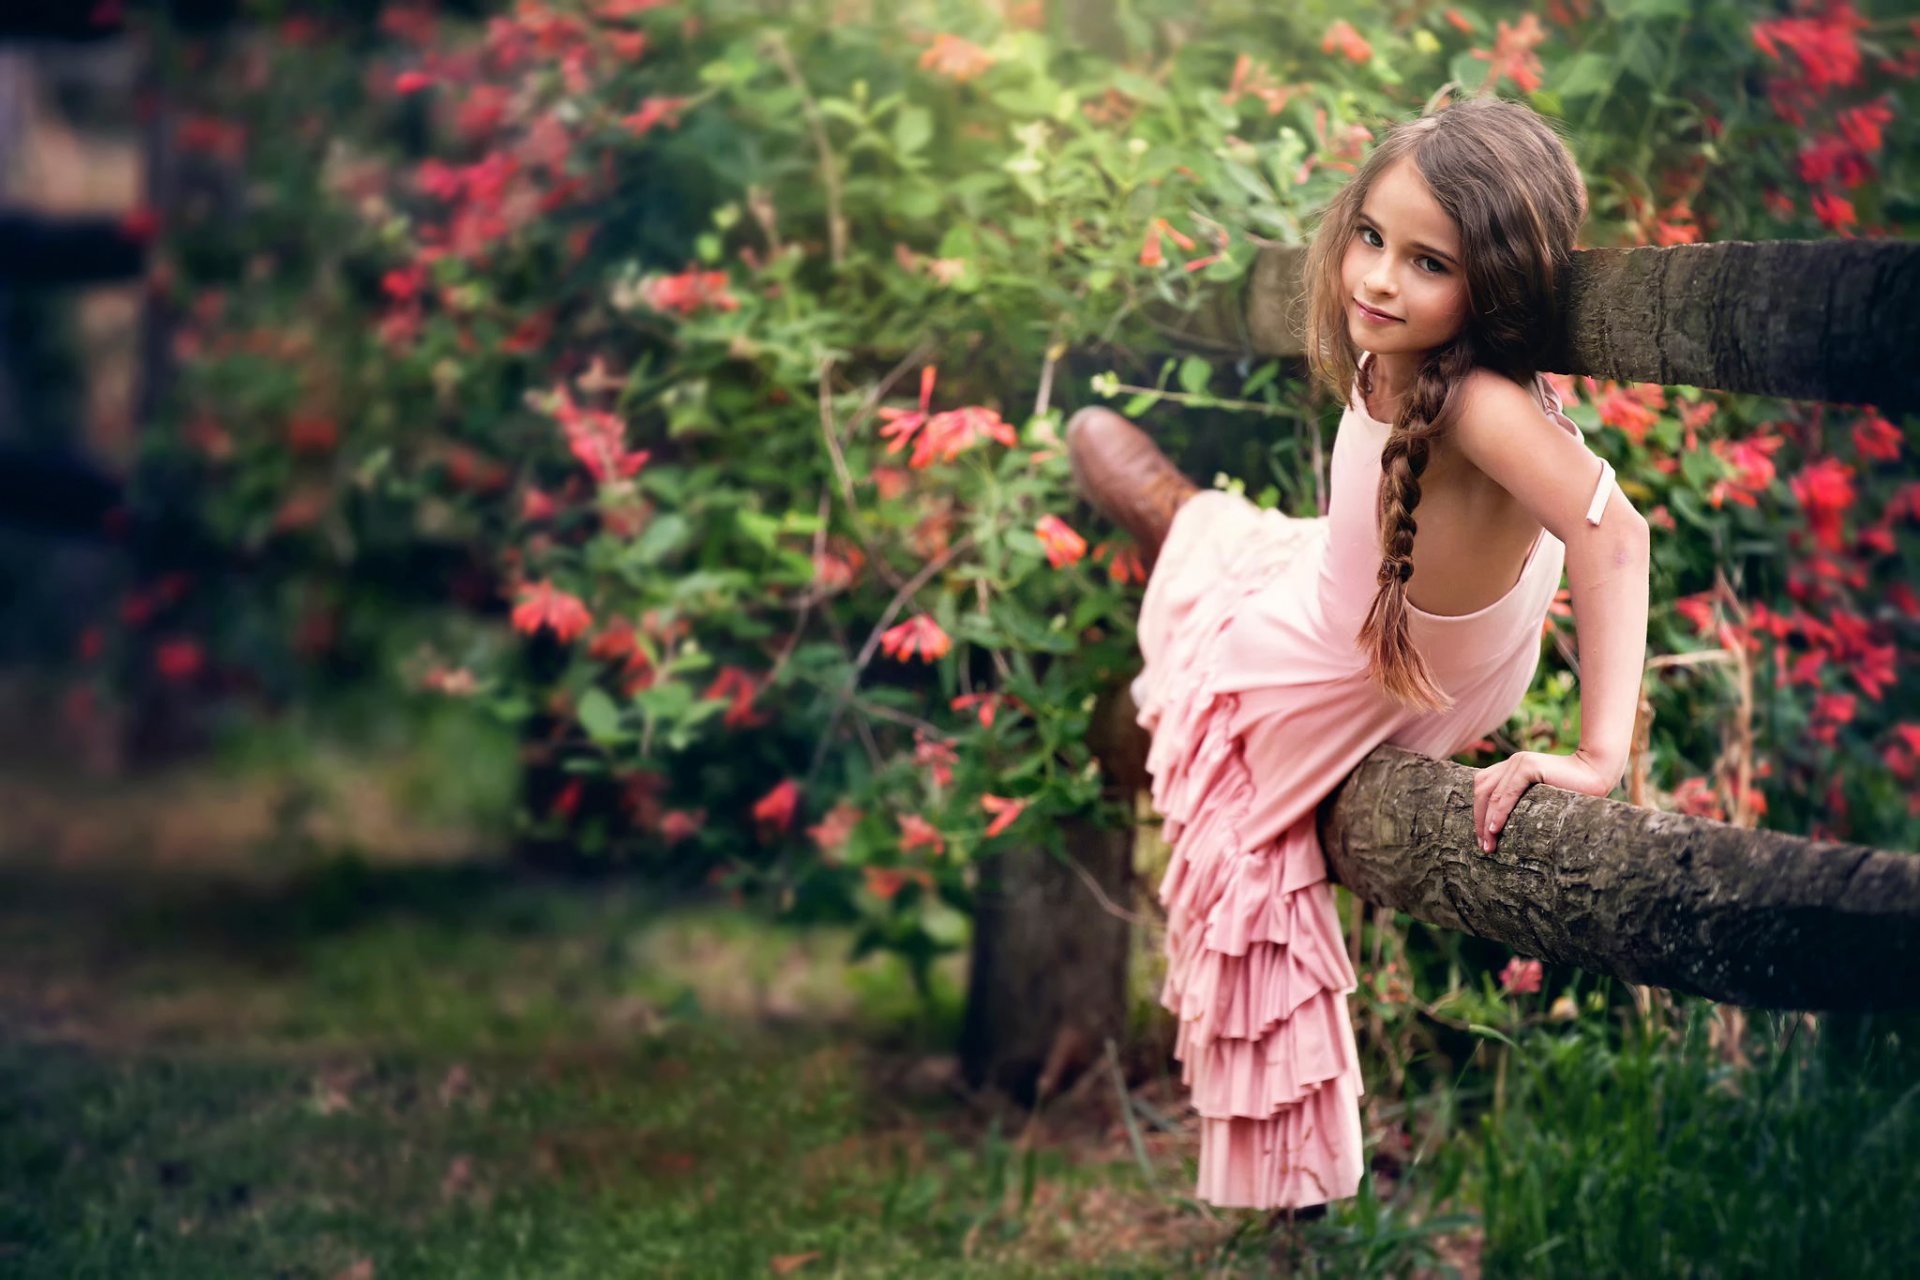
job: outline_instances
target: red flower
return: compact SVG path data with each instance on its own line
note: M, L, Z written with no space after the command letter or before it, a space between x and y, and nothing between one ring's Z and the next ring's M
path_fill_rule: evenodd
M727 291L728 278L725 272L701 272L690 270L677 275L651 278L641 285L641 297L653 309L663 312L676 312L684 316L694 314L706 306L727 312L737 310L740 302Z
M1823 694L1816 695L1809 734L1813 739L1825 745L1834 745L1838 729L1842 725L1853 720L1857 706L1857 699L1851 694Z
M835 804L819 822L805 829L827 862L838 862L838 855L844 847L854 828L863 815L863 811L843 798Z
M944 838L927 820L917 815L902 815L898 819L902 834L901 847L903 852L922 847L931 847L935 854L943 854L945 850Z
M887 450L889 454L899 452L925 424L929 416L931 396L937 375L935 366L922 366L919 401L917 410L903 410L885 406L877 412L883 424L878 432L881 438L893 441ZM882 492L883 497L898 496Z
M965 406L934 415L927 423L909 460L909 467L923 468L936 461L947 462L984 439L990 438L1009 448L1018 442L1012 425L1005 422L994 409L980 406Z
M525 633L533 634L543 627L549 628L562 643L569 643L592 624L591 614L578 597L557 589L548 580L521 587L521 599L512 612L512 626Z
M759 689L759 683L752 674L736 666L729 665L723 667L702 695L704 699L731 698L731 704L723 717L723 724L729 728L754 726L765 722L766 717L755 713L751 707Z
M752 814L755 820L770 833L784 832L790 828L798 804L799 794L797 783L790 778L778 784L754 804Z
M1782 57L1775 41L1795 52L1806 74L1803 83L1808 90L1820 91L1832 86L1845 87L1858 81L1861 52L1850 28L1866 26L1866 20L1854 12L1849 4L1831 6L1814 16L1782 18L1756 23L1750 29L1755 46L1778 62Z
M950 709L960 711L976 707L979 721L983 727L991 727L1000 704L1006 700L1006 695L998 692L979 692L954 697L950 703Z
M558 505L553 497L534 487L530 486L523 494L520 517L523 522L534 523L549 520L557 513Z
M1792 491L1806 512L1810 527L1821 546L1830 551L1842 551L1845 542L1841 521L1842 514L1854 503L1853 468L1834 458L1823 458L1802 470L1791 482Z
M650 451L626 449L624 422L613 413L576 407L565 385L555 388L554 417L562 425L571 452L601 485L635 475L650 458Z
M338 445L339 435L338 426L330 419L313 415L293 418L287 426L287 439L289 447L296 454L322 455L330 452Z
M1137 546L1122 546L1115 550L1111 543L1101 542L1094 547L1092 554L1096 560L1105 555L1110 557L1108 561L1108 573L1111 581L1123 585L1130 582L1146 583L1147 574Z
M930 775L937 786L945 786L951 783L953 765L957 763L957 756L949 740L928 738L922 730L916 730L915 763L929 769Z
M1861 152L1870 154L1881 150L1883 142L1882 130L1893 118L1891 109L1884 100L1876 100L1837 112L1835 119L1843 135L1850 144Z
M1868 414L1855 423L1852 432L1856 449L1862 457L1889 462L1898 458L1903 437L1898 428L1884 417L1877 414Z
M1012 799L986 794L981 797L980 804L988 813L996 815L986 829L985 835L989 838L997 836L1016 820L1029 802L1024 799Z
M160 641L155 647L154 658L156 670L165 678L172 681L185 681L198 674L204 664L204 652L199 642L191 638L180 637Z
M950 639L937 623L924 615L915 616L883 632L880 641L883 653L898 661L905 661L917 652L929 664L949 652L951 645Z
M1540 960L1523 960L1516 956L1509 961L1500 975L1501 988L1508 993L1537 993L1541 987L1543 968Z
M409 95L431 87L434 81L430 75L419 71L406 71L397 76L393 84L395 92L402 95Z
M680 114L691 100L687 97L665 97L655 96L644 99L639 110L622 118L621 123L636 137L643 137L657 126L664 124L669 127L678 126ZM637 56L640 50L644 48L644 35L640 44L629 56Z
M1044 545L1049 563L1056 569L1077 561L1085 554L1086 544L1083 538L1057 516L1049 514L1040 518L1035 527L1035 532Z
M677 810L669 811L662 815L659 824L659 833L666 845L670 847L695 834L704 827L707 811L703 808L695 811Z
M863 869L867 889L882 900L891 900L908 881L917 881L926 889L932 889L932 876L923 868L897 868L868 866Z

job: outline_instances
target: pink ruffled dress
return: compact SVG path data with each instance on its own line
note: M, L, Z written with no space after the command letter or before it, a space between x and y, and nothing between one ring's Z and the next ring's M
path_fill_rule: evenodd
M1173 852L1158 894L1166 909L1168 970L1159 1001L1179 1019L1175 1052L1202 1123L1196 1198L1222 1207L1307 1206L1355 1195L1364 1166L1358 1099L1364 1088L1345 994L1358 986L1336 916L1316 827L1316 808L1369 752L1384 742L1439 758L1450 758L1507 721L1533 679L1541 651L1545 614L1562 578L1565 545L1543 529L1514 585L1495 603L1467 615L1441 616L1409 606L1413 638L1456 705L1441 714L1400 708L1371 681L1355 638L1374 596L1381 555L1375 511L1387 425L1369 417L1355 382L1332 451L1329 515L1296 519L1216 489L1193 496L1176 513L1142 601L1138 632L1145 665L1132 687L1141 725L1151 732L1152 799ZM1581 433L1544 377L1536 380L1545 414L1576 437ZM1589 521L1597 523L1613 473L1603 459Z

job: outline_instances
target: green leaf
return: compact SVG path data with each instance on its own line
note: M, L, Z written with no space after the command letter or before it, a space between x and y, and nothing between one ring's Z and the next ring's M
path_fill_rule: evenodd
M1189 394L1198 395L1204 393L1213 373L1211 362L1198 355L1190 355L1183 360L1179 368L1178 379L1181 388Z
M926 145L933 135L933 122L931 114L925 107L910 105L902 108L896 117L893 130L893 140L896 151L903 156L909 156L917 152Z
M663 512L655 515L627 552L627 558L641 564L652 565L678 551L690 536L691 526L685 517L673 512Z
M1471 1033L1484 1037L1497 1040L1517 1049L1518 1045L1506 1035L1495 1028L1484 1024L1472 1023L1468 1028Z
M778 518L767 514L742 508L735 512L736 522L742 533L763 549L771 551L780 532L781 523Z
M619 711L607 693L597 686L588 690L579 701L576 712L577 718L590 737L600 745L612 745L627 737L621 730Z
M1243 398L1251 398L1275 379L1279 370L1278 361L1268 361L1247 378L1243 385L1241 394Z

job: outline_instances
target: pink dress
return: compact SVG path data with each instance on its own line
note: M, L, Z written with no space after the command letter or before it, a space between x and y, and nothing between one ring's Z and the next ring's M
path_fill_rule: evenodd
M1332 454L1329 515L1296 519L1216 489L1193 496L1177 512L1146 589L1137 630L1145 666L1131 688L1151 743L1152 798L1173 853L1158 894L1166 909L1168 970L1159 1001L1178 1018L1177 1056L1202 1124L1196 1197L1215 1205L1260 1208L1316 1204L1356 1194L1364 1163L1358 1100L1364 1088L1345 996L1358 986L1335 912L1316 826L1316 806L1382 742L1446 759L1506 722L1532 681L1541 652L1544 618L1562 577L1565 545L1543 528L1516 583L1496 602L1470 614L1444 617L1409 606L1413 638L1455 706L1442 714L1401 709L1371 682L1355 638L1374 595L1381 556L1375 515L1381 452L1390 427L1368 416L1355 382ZM1542 412L1578 437L1550 384L1541 377ZM1598 458L1601 470L1588 520L1596 524L1613 474Z

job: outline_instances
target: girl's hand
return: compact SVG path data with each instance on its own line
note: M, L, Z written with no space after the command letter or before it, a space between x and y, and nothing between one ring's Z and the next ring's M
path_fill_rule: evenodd
M1491 851L1504 824L1523 793L1536 781L1576 793L1603 797L1610 794L1619 779L1619 770L1607 771L1577 750L1569 756L1523 751L1477 772L1474 782L1474 832L1484 851Z

